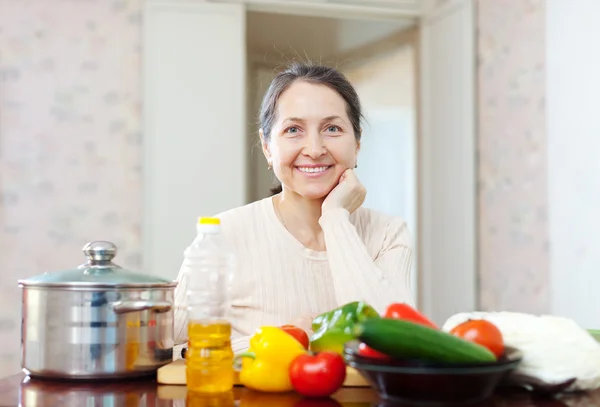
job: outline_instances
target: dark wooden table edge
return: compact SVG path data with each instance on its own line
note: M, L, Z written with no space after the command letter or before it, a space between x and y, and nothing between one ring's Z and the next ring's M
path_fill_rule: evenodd
M33 385L33 391L38 391L43 394L59 394L63 390L81 389L92 394L121 394L129 392L154 393L157 398L160 391L172 391L175 396L163 400L185 400L186 386L159 384L153 376L135 379L94 381L85 383L68 381L58 381L34 379L30 379L22 372L0 379L0 407L18 406L23 386ZM600 389L592 392L580 392L559 397L547 396L540 396L532 397L531 393L522 390L518 391L504 389L497 393L492 399L472 407L559 407L586 406L595 407L600 406ZM333 398L340 403L355 403L366 406L375 405L389 405L379 398L373 389L361 387L346 387L334 394ZM266 407L280 405L276 400L286 400L286 405L293 399L298 400L301 396L287 394L276 396L265 393L256 393L242 387L235 387L236 400L241 396L269 400L262 404Z

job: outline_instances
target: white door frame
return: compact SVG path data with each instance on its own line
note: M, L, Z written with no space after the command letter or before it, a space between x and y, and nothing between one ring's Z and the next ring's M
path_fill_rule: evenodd
M183 252L196 236L196 221L199 216L213 216L227 209L246 204L247 195L246 78L245 10L242 5L221 4L184 0L146 0L144 4L143 47L143 75L143 210L142 233L144 270L168 278L175 278L183 261Z
M454 313L473 311L479 306L477 268L477 184L475 123L476 119L475 85L476 81L475 22L475 0L424 0L420 25L420 96L419 167L419 270L420 307L437 322L441 323Z
M380 2L376 4L369 0L348 0L344 2L338 0L330 2L326 0L208 0L215 3L234 4L243 4L248 11L265 12L279 14L351 19L385 21L396 21L400 19L411 19L416 21L421 14L421 0L400 0Z

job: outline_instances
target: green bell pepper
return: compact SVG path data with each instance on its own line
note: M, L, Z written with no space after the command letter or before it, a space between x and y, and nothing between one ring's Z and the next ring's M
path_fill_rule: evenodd
M374 308L364 302L356 301L319 315L312 322L312 329L314 333L311 337L310 342L310 347L313 352L332 351L342 354L345 343L353 339L352 329L355 324L363 321L369 318L379 318L380 316Z

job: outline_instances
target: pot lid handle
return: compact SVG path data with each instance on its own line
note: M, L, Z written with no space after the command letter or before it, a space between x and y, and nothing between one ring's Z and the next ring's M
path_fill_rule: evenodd
M116 256L117 250L116 245L110 242L104 241L94 241L86 244L83 248L83 253L87 256L88 260L85 266L105 266L120 267L115 265L110 261Z

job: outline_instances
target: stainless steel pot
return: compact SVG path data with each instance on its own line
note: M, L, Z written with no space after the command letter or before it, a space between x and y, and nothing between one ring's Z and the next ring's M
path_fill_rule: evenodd
M157 368L171 361L174 342L173 329L174 289L177 283L124 269L112 262L116 254L116 247L111 242L90 242L82 249L89 260L73 270L45 273L19 282L22 292L22 366L25 373L32 377L85 379L130 377L154 374Z

